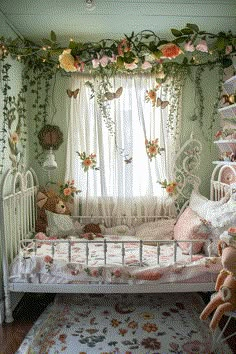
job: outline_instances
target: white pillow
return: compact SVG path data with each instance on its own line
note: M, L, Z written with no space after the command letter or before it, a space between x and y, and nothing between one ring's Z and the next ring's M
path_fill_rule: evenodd
M190 199L189 203L189 207L199 215L200 217L210 221L211 215L213 215L222 205L226 203L229 197L227 194L225 197L218 201L213 201L208 199L202 195L197 191L193 190Z
M176 220L174 219L161 219L155 222L150 222L144 223L136 227L136 232L135 236L141 240L145 241L149 240L153 241L160 240L172 240L174 237L174 225Z
M72 235L75 233L74 226L72 219L69 215L59 214L54 213L47 210L46 211L47 218L48 222L48 225L47 232L49 236L53 236L62 237L70 235Z

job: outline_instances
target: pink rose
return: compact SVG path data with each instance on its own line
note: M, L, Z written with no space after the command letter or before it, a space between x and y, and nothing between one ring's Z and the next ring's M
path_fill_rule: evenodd
M106 67L108 63L109 59L108 56L104 55L100 60L100 63L102 67Z
M35 235L35 239L42 240L43 240L47 239L47 237L44 233L40 232Z
M112 57L110 59L111 63L112 63L116 62L117 58L116 60L116 55L112 54Z
M187 42L186 42L184 46L184 50L188 52L192 52L195 51L195 48L191 41Z
M91 271L91 276L96 277L100 276L99 275L99 273L97 269L95 269Z
M228 45L227 47L226 45L225 54L230 54L232 51L233 50L232 45Z
M50 256L48 255L44 257L44 262L47 263L52 263L53 262L53 258Z
M117 269L113 271L113 275L118 278L119 277L121 276L121 272L120 269Z
M150 64L148 61L146 61L142 64L141 68L144 70L148 70L146 69L152 68L151 62Z
M93 68L95 69L99 67L100 63L99 59L93 59L92 62Z
M205 40L201 40L197 46L196 45L196 50L203 52L208 52L208 48L207 43Z
M135 62L135 61L131 63L124 63L124 66L126 69L133 70L137 68L137 64Z

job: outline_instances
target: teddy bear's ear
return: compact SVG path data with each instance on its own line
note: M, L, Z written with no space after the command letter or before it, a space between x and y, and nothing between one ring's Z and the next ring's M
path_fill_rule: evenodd
M37 199L36 203L37 205L40 209L44 206L48 199L47 195L39 191L37 195Z

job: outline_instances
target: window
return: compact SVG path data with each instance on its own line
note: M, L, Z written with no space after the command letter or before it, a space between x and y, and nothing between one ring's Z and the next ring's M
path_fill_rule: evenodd
M97 103L96 98L90 99L91 93L90 87L84 83L89 80L96 86L96 79L75 74L72 78L71 86L75 88L81 88L77 99L70 100L69 112L70 116L67 157L67 170L66 177L75 179L78 187L83 190L80 196L80 202L92 205L105 200L114 205L119 202L123 207L124 213L129 208L137 210L137 204L149 203L154 203L160 212L166 202L167 196L157 181L173 180L173 170L175 150L175 141L172 135L167 133L168 106L164 109L152 106L151 102L145 102L146 91L156 87L155 78L149 75L116 76L111 81L112 87L111 92L115 92L119 87L123 87L123 94L119 97L107 102L112 122L110 131L107 127ZM83 152L87 154L96 153L98 170L83 171L80 159L76 152ZM161 148L165 149L151 161L146 154L145 139L152 140L157 138ZM168 90L161 90L156 93L161 95L161 100L168 100ZM131 162L127 164L127 160L132 158Z

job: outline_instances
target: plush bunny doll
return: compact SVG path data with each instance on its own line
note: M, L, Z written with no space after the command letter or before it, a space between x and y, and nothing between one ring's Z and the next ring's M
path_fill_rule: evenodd
M47 222L47 218L45 210L48 210L54 213L68 215L70 215L70 211L69 209L63 200L53 191L41 190L43 191L39 191L37 195L36 202L38 208L35 229L36 232L41 232L45 233L48 224Z
M211 300L200 315L200 319L205 320L215 309L215 312L210 323L210 329L214 331L218 325L221 318L226 312L236 310L236 240L225 232L221 237L221 241L219 243L219 254L222 258L222 262L223 268L219 274L216 281L215 290L218 292Z

